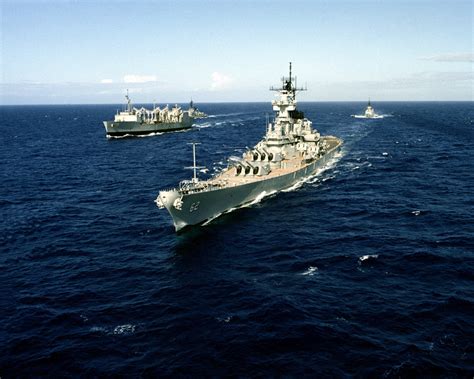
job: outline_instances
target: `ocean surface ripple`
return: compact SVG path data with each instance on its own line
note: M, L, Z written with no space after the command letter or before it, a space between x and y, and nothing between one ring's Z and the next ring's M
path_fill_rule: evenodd
M114 116L117 105L45 106L0 106L0 207L1 211L0 258L1 312L0 377L72 376L188 376L435 377L473 377L474 371L474 113L472 103L375 103L377 111L391 116L378 120L361 120L348 117L365 109L363 103L303 103L299 106L322 134L338 135L346 141L340 158L324 171L296 187L220 217L207 224L176 236L168 215L153 204L159 189L170 188L192 174L183 168L193 160L188 142L202 142L197 151L198 163L209 168L200 174L204 178L224 168L227 157L239 154L259 141L265 130L265 116L272 111L269 103L203 104L199 108L213 116L198 121L192 131L141 138L107 139L101 122Z

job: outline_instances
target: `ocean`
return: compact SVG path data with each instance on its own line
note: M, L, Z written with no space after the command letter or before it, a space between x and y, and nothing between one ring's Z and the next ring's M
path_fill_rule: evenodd
M0 106L0 228L0 282L1 286L0 371L1 378L49 376L206 377L414 377L473 378L474 372L474 113L473 102L373 102L376 112L387 115L383 120L351 119L351 114L364 112L365 102L301 102L299 107L321 133L344 138L343 152L321 172L300 185L224 215L207 224L176 235L169 215L153 203L160 189L173 187L191 177L192 153L189 142L197 142L197 162L209 170L199 174L203 179L225 167L228 156L240 154L264 136L266 114L272 114L270 103L197 104L210 118L199 120L192 130L148 137L107 139L101 121L111 119L120 105Z

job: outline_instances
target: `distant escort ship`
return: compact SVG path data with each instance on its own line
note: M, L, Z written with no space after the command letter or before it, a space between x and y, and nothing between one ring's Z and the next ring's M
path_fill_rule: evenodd
M273 123L268 123L265 137L251 149L245 152L242 157L230 157L228 168L205 181L199 180L196 175L195 143L193 145L194 177L190 180L181 181L178 188L160 191L155 202L159 208L166 208L172 218L177 232L187 226L201 224L237 207L244 205L291 186L303 179L314 174L340 150L343 140L333 136L322 136L312 128L312 122L305 118L303 112L297 110L296 92L304 89L296 87L296 78L292 77L290 62L289 78L282 77L282 88L270 88L278 93L278 98L271 102L276 115Z
M372 106L371 105L370 99L369 99L367 108L366 109L364 114L362 115L352 115L352 117L357 118L373 119L377 119L384 118L384 117L385 116L376 114Z
M168 105L162 109L155 107L151 111L143 107L139 109L132 106L131 100L127 92L126 98L127 102L125 110L117 113L113 121L103 121L107 136L111 137L132 135L145 135L160 132L168 132L191 128L194 119L208 116L197 109L191 100L189 109L184 111L176 105L169 110Z

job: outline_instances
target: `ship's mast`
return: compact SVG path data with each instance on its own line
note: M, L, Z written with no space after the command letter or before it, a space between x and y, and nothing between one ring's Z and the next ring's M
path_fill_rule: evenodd
M127 111L130 113L132 109L131 108L131 101L129 95L129 91L127 88L127 93L125 97L126 97L127 103Z
M188 143L188 145L192 145L193 147L193 166L185 168L192 168L193 170L193 177L192 182L194 183L198 182L197 173L197 169L200 169L205 167L203 166L197 166L196 163L196 145L200 145L200 143L192 142L193 143Z

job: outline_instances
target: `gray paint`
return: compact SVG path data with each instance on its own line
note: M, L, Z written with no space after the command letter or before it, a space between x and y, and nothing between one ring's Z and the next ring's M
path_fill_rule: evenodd
M290 187L304 178L312 175L340 150L343 140L332 136L321 136L312 126L312 122L304 117L303 113L296 110L296 91L304 90L294 86L290 63L290 76L282 79L282 87L273 90L278 91L278 98L272 101L273 109L276 113L275 122L267 124L267 132L263 139L251 149L245 152L242 157L231 157L227 169L206 181L201 181L195 176L190 180L181 181L179 188L161 191L155 201L158 207L167 209L172 218L176 231L188 226L202 223L234 208L250 203L267 195ZM196 173L196 163L194 157L194 167Z

